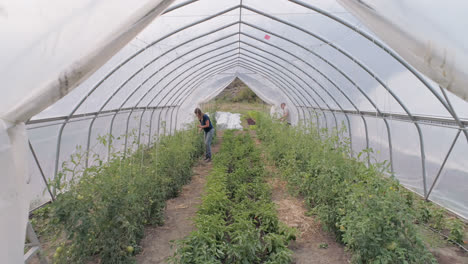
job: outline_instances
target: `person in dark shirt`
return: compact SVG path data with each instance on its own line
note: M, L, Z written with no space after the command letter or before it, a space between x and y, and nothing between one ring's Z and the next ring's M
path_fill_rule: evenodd
M211 150L211 145L214 133L214 129L208 115L203 113L202 112L199 108L196 108L194 112L200 122L200 125L198 125L199 131L204 130L205 136L206 156L205 161L210 162L212 157Z

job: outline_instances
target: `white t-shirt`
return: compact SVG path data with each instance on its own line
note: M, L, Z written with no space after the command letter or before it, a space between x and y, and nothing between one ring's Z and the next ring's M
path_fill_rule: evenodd
M286 122L291 124L291 117L290 112L287 106L285 106L283 110L283 116L286 115L287 115L286 120Z

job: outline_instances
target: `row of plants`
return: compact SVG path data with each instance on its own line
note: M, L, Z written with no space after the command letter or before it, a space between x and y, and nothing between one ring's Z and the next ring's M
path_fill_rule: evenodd
M295 230L284 225L278 219L275 206L271 199L271 191L264 178L265 171L260 157L260 153L249 134L230 131L225 131L221 149L213 160L214 166L213 171L207 178L206 192L195 219L196 229L186 238L175 242L176 251L170 263L198 263L203 264L220 263L291 263L291 252L287 247L290 241L295 239Z
M93 259L101 263L131 263L135 261L133 256L142 249L137 245L144 235L144 225L161 225L164 219L163 214L166 200L177 196L182 186L190 180L194 163L203 152L203 139L194 126L190 129L176 132L169 136L161 136L151 148L139 147L131 153L127 150L126 159L122 159L122 153L116 152L107 164L98 155L93 156L97 165L83 170L83 159L86 155L78 153L74 154L69 165L65 165L57 180L50 183L57 193L55 201L35 212L32 221L41 238L53 252L53 263L85 263ZM135 148L139 145L135 138L133 144ZM111 142L102 142L111 145ZM105 141L106 137L100 137Z
M421 239L417 224L418 220L428 223L433 221L430 211L421 216L420 204L413 195L404 189L394 177L382 177L388 170L387 163L374 163L367 167L364 157L372 150L367 150L356 157L350 157L349 143L343 135L345 131L318 131L313 126L301 127L289 127L258 114L257 125L257 132L268 154L288 183L291 190L304 197L311 209L311 213L316 215L326 230L332 232L353 254L353 263L437 263Z

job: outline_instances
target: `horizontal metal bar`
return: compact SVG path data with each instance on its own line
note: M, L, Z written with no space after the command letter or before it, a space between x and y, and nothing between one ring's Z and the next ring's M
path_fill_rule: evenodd
M172 106L159 106L155 107L133 107L117 109L109 110L98 112L93 112L82 114L73 115L69 117L67 116L63 116L48 118L41 119L31 120L26 123L28 125L44 123L58 121L70 119L73 119L85 117L95 117L93 116L109 113L121 112L134 110L155 109L167 107L174 107Z
M365 116L381 118L386 118L390 120L394 119L395 120L404 121L413 123L414 122L427 125L441 125L452 128L456 129L460 129L458 124L454 119L434 116L412 115L413 119L407 115L403 114L384 112L361 111L348 110L332 109L333 112L345 113L349 114ZM468 125L468 120L461 120L461 122L464 126ZM329 111L329 109L319 108L321 110L325 111Z

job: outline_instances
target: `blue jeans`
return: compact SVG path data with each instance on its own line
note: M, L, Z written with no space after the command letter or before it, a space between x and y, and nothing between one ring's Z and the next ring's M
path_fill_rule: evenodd
M211 145L214 134L214 128L212 128L209 132L205 132L205 138L206 154L206 158L210 158L211 160Z

